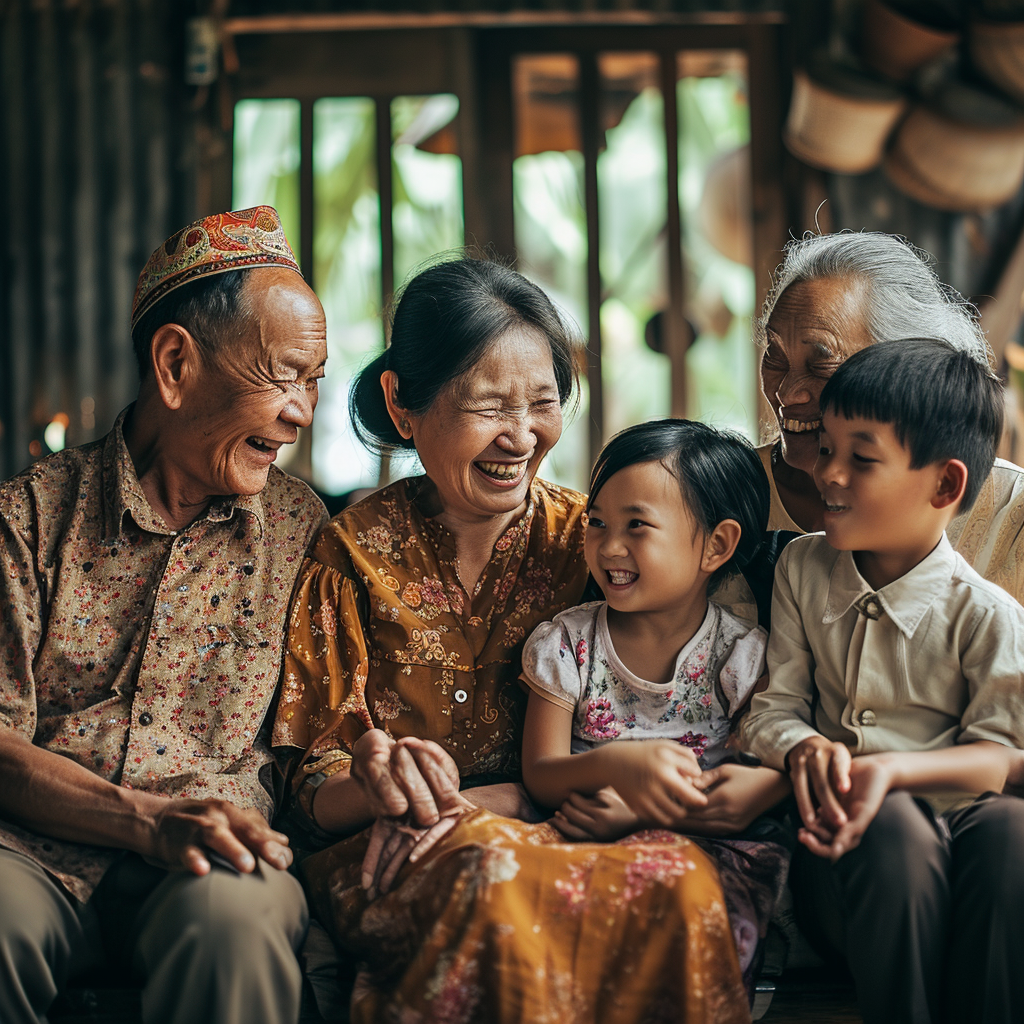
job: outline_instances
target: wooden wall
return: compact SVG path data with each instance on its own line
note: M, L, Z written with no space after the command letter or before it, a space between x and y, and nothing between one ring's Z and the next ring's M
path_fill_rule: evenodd
M195 136L182 79L183 19L190 5L173 0L0 0L0 200L4 227L0 267L0 480L31 462L47 423L62 411L68 418L68 444L77 444L105 433L119 409L132 399L137 383L128 327L134 285L141 266L158 244L193 215Z

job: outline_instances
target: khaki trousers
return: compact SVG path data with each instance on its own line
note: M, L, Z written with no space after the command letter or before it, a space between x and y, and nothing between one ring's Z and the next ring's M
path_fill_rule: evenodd
M261 863L258 872L241 876L217 867L204 877L156 869L130 854L111 869L93 898L84 906L67 895L32 860L0 849L0 1020L5 1024L45 1023L48 1007L67 981L107 964L127 979L135 976L143 982L142 1015L146 1024L289 1024L298 1021L302 979L296 954L309 921L302 889L293 877Z

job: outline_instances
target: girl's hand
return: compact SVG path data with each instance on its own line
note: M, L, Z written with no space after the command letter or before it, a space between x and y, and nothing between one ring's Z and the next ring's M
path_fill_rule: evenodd
M640 820L612 787L605 787L592 796L573 793L552 818L551 823L567 838L578 840L612 841L633 832L643 826Z
M679 827L691 810L706 806L708 799L699 787L701 771L694 752L682 744L669 740L618 741L606 749L615 756L615 789L629 808L642 820L655 826L670 828Z
M704 772L699 783L706 793L708 801L705 807L688 811L685 826L685 831L705 835L727 835L742 832L758 817L783 799L790 790L789 778L782 773L770 768L748 766L729 763Z
M845 744L830 741L820 735L814 735L797 744L787 753L786 760L798 808L806 829L824 843L831 843L831 838L848 820L842 801L844 795L850 791L851 754Z

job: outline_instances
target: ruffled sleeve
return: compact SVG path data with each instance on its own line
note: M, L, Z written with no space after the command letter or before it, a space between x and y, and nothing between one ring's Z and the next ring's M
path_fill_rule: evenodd
M366 684L369 661L365 626L365 591L353 569L335 523L329 524L302 568L292 600L282 693L274 726L274 746L300 747L308 752L304 772L329 772L348 765L350 745L373 725L366 701Z
M525 644L523 655L523 668L521 678L530 689L551 702L569 711L574 711L580 699L583 683L573 648L570 632L559 616L552 621L543 623L536 627Z

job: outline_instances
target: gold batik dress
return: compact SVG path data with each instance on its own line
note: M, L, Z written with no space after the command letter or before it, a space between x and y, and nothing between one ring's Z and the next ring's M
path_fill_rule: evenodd
M359 883L368 830L308 858L304 866L312 907L359 974L352 1002L352 1021L465 1024L682 1021L692 1024L749 1021L747 1002L716 867L696 843L667 831L640 833L614 844L568 842L549 824L530 824L475 809L417 864L404 866L391 893L369 902ZM447 750L467 782L518 781L525 695L518 684L522 643L534 626L581 600L587 573L583 557L583 496L536 480L526 513L500 537L472 597L459 581L454 537L432 517L430 486L420 477L392 485L344 512L328 526L303 569L293 605L284 685L275 728L275 744L308 749L307 775L346 767L351 744L368 728L432 739Z

